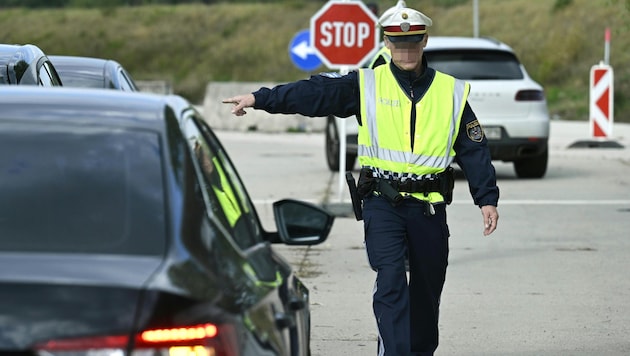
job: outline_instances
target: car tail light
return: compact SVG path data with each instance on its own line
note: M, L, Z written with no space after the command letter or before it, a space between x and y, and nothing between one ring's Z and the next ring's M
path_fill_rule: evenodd
M541 101L545 99L543 90L521 90L516 93L515 98L516 101Z
M143 356L147 355L174 356L184 355L189 356L234 356L238 355L236 331L232 325L225 325L203 324L191 326L146 330L137 334L132 346L131 356ZM129 336L116 336L98 336L69 339L52 340L39 344L35 347L39 355L58 356L116 356L124 354L130 345Z

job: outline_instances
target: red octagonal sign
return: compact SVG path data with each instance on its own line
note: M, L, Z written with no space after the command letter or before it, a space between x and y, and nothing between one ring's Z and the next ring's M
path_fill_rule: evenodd
M313 48L324 63L330 68L357 67L368 60L377 48L380 40L376 26L378 21L374 14L360 1L329 1L310 19L310 41Z

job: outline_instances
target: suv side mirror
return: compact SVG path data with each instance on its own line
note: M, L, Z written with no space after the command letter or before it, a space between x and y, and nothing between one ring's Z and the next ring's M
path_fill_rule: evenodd
M322 208L306 202L290 199L284 199L273 203L274 216L278 231L277 235L271 234L271 242L280 242L289 245L313 245L321 243L327 239L335 217Z

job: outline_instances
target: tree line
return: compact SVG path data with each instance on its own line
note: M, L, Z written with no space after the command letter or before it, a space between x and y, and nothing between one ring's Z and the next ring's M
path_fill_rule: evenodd
M271 3L284 2L288 0L265 0L261 1L247 0L0 0L0 8L12 8L16 7L27 8L63 8L67 7L90 8L115 7L122 6L162 5L173 5L199 3L205 4L228 3L240 3L263 2ZM327 0L309 0L322 2Z

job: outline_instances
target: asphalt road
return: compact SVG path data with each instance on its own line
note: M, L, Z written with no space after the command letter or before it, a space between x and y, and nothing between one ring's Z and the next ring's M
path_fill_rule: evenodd
M628 275L630 250L630 125L616 124L614 137L606 143L620 144L625 148L604 148L601 142L590 141L588 123L553 121L552 125L549 169L545 178L538 180L517 180L511 164L495 162L501 193L498 230L489 237L483 237L481 216L477 207L473 206L465 180L461 177L456 183L454 203L448 208L450 233L450 261L441 307L439 355L630 355L630 279ZM338 214L331 235L325 243L309 248L277 246L278 250L291 262L311 292L313 356L372 355L376 354L376 328L371 309L371 296L375 275L368 266L363 244L362 224L346 214L350 211L347 191L338 192L338 176L327 169L324 156L324 137L322 133L298 134L269 134L220 131L218 135L229 151L247 186L266 228L274 229L270 203L288 197L310 201L326 206ZM576 142L592 142L584 148L569 148Z

